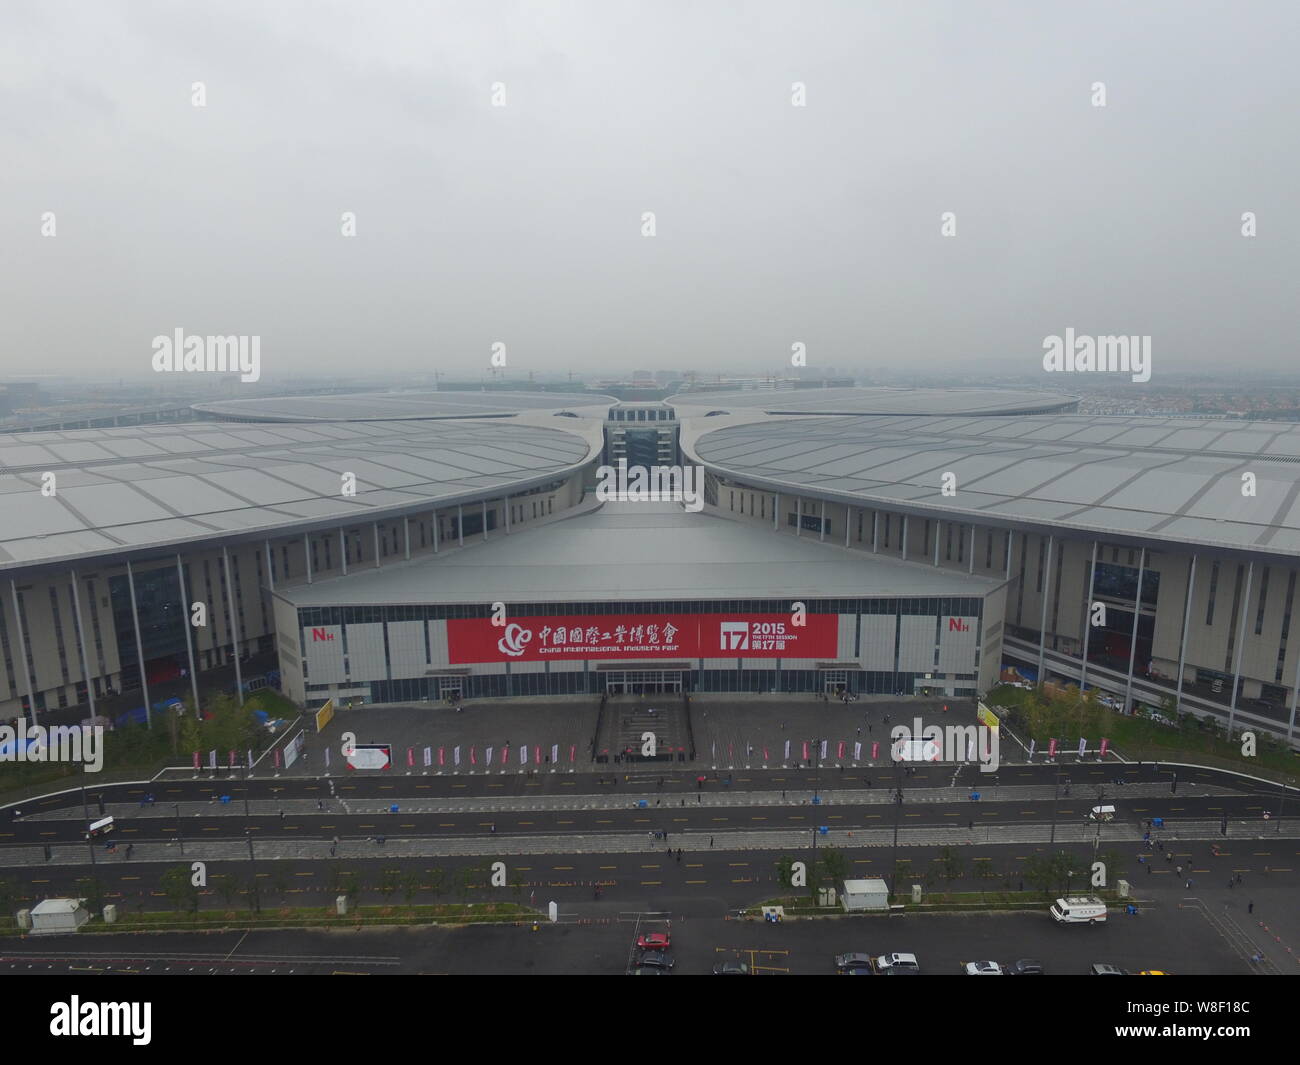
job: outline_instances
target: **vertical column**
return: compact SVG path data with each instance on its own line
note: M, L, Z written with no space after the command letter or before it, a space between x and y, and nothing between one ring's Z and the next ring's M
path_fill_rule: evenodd
M872 532L872 549L873 553L878 553L878 527L879 511L873 509Z
M16 585L16 580L11 579L11 596L18 634L18 649L22 662L28 698L29 711L33 725L37 724L37 711L35 702L33 684L28 661L26 642Z
M269 539L264 541L268 584L269 590L275 591L275 583L273 571L273 561L272 552Z
M1015 530L1007 529L1007 538L1005 568L1005 580L1009 580L1011 575L1012 542Z
M380 560L381 554L380 549L378 521L372 523L374 554L374 568L380 568Z
M1232 732L1238 695L1240 687L1240 666L1244 647L1247 618L1251 601L1251 596L1253 580L1253 560L1248 567L1245 598L1242 608L1233 670L1234 676L1228 727L1229 738Z
M1188 587L1180 643L1178 671L1176 684L1175 711L1181 714L1181 701L1184 679L1186 645L1194 590L1197 556L1193 554L1189 567Z
M1300 694L1300 655L1298 655L1296 673L1293 686L1287 734L1287 742L1290 743L1293 735L1297 710L1297 695Z
M802 528L802 501L801 497L796 497L796 538L800 537Z
M201 718L192 633L191 606L187 593L184 570L181 556L178 552L176 559L178 578L178 586L181 603L181 620L186 636L187 652L195 713ZM307 571L310 575L310 566Z
M505 526L505 535L511 535L511 506L509 496L503 496L502 503Z
M1131 704L1134 668L1136 649L1136 638L1140 619L1142 586L1144 581L1146 549L1142 548L1140 554L1139 575L1134 607L1133 623L1131 629L1130 654L1126 682L1124 713L1127 713Z
M901 560L907 561L907 549L908 515L904 514L903 518L901 542Z
M138 612L132 565L129 559L126 565L138 664L144 700L147 727L151 727L151 703L146 674L142 643L138 619Z
M846 505L845 530L845 537L844 546L848 547L850 543L850 531L852 524L853 512L853 508Z
M463 505L458 504L457 511L457 524L458 546L463 547L464 542L463 535Z
M820 501L819 518L819 541L824 542L825 536L825 499Z
M1086 679L1088 664L1088 653L1090 638L1093 590L1095 586L1095 572L1098 549L1098 541L1093 541L1088 585L1084 605L1084 621L1080 683L1080 690L1083 691L1086 685Z
M75 619L81 660L91 717L96 716L92 679L90 673L85 644L76 571L70 569L73 596Z
M780 494L776 492L773 497L773 520L774 530L779 531L779 522Z
M483 499L481 508L482 516L482 541L485 542L488 540L488 516L487 501Z
M973 574L974 568L976 531L976 527L972 524L970 532L970 538L968 552L968 574Z
M340 526L339 531L339 545L341 557L342 574L346 576L348 572L347 545L344 528Z
M1054 535L1049 536L1042 591L1043 600L1040 621L1040 636L1038 660L1038 684L1044 683L1045 645L1047 608L1051 585L1051 567L1053 559Z
M313 578L309 540L309 534L304 534L303 543L304 541L304 553L305 567L307 578L309 584L313 583Z
M411 554L409 520L409 515L404 515L403 520L404 548L404 556L405 560L410 560Z
M244 694L242 684L242 674L240 664L240 640L236 614L235 591L231 577L231 572L227 547L223 545L222 551L226 584L227 611L231 634L236 680L236 697L237 705L242 705L244 701Z
M431 521L433 541L433 550L435 554L439 552L439 528L440 522L437 510L436 509L431 512Z
M942 538L943 524L941 520L936 520L935 525L935 539L933 565L937 567L939 564L940 542Z

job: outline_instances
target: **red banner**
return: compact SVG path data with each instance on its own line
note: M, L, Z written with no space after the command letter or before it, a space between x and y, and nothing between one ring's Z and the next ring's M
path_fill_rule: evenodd
M489 618L447 620L449 661L456 664L559 659L733 658L815 658L833 660L838 652L838 615L808 614L804 626L795 626L787 614L718 614L714 615L614 615L514 618L503 627L492 625Z

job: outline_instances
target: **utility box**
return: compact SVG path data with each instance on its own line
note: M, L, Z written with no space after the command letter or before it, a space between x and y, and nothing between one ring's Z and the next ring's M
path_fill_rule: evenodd
M75 932L90 919L90 915L83 905L84 900L72 898L56 898L43 901L31 910L32 929L30 934L65 934Z
M847 912L878 911L887 911L889 907L889 894L887 885L883 879L844 880L841 901L843 909Z
M113 924L117 922L118 916L118 909L116 904L106 904L103 909L103 919L106 924Z
M911 896L913 904L921 904L923 896L922 884L913 884L911 890Z
M21 909L16 915L17 926L20 930L25 932L30 930L32 926L32 919L30 909Z
M336 899L335 906L337 915L342 916L346 916L349 911L347 895L339 895Z
M1122 879L1117 881L1116 885L1117 893L1120 898L1126 898L1130 897L1130 883L1126 880Z

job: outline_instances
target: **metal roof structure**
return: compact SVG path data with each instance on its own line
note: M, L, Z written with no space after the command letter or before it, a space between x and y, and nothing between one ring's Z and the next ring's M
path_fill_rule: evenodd
M606 407L618 402L614 397L593 393L472 391L437 391L314 395L294 397L272 397L199 403L192 406L196 412L227 420L241 421L300 422L382 421L495 417L509 417L524 411L553 410L594 406Z
M593 511L460 549L329 579L277 589L276 594L295 606L403 605L505 602L509 604L537 602L884 597L983 597L1003 582L884 558L817 541L815 533L801 538L773 535L768 528L687 511L673 503L611 502Z
M957 389L836 387L832 388L761 391L695 392L678 394L664 401L680 409L680 416L688 416L697 410L758 411L771 414L884 416L1015 415L1042 414L1072 409L1078 404L1078 397L1044 391L1000 389Z
M684 446L714 473L770 489L869 505L874 503L948 519L1053 529L1290 556L1300 552L1300 424L1183 419L1058 415L1050 417L979 418L772 418L708 430ZM941 494L941 478L948 471L956 476L955 496ZM1255 495L1243 495L1243 473L1255 474Z
M592 423L557 419L555 426L489 421L245 425L214 422L0 436L0 570L203 541L276 534L395 516L423 505L484 498L489 491L518 491L571 473L599 452L599 430ZM355 473L356 495L342 495L342 474ZM53 495L41 493L47 472L55 475Z

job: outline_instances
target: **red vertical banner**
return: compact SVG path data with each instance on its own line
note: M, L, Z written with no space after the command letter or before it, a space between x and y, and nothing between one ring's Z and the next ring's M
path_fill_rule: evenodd
M441 767L445 765L445 747L438 747L438 765Z
M838 749L837 758L843 759L845 755L845 744L843 740L838 743Z
M1107 738L1103 737L1100 744L1100 754L1103 759L1108 751L1108 746L1109 742Z
M871 757L874 761L878 757L879 749L879 742L872 742L871 749Z
M470 761L472 765L477 765L476 749L472 744L470 750Z
M807 761L809 758L809 746L807 741L804 741L802 747L802 756L804 761Z
M1049 758L1055 758L1057 753L1057 739L1051 738L1049 741L1049 750L1048 748Z
M570 752L570 762L573 763L576 759L576 745L571 745Z
M236 751L232 749L229 752L229 768L234 770L236 762Z
M193 758L193 766L195 770L199 770L201 767L201 757L199 752L195 750Z
M408 767L414 767L415 762L414 759L414 747L408 747L407 755Z

